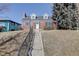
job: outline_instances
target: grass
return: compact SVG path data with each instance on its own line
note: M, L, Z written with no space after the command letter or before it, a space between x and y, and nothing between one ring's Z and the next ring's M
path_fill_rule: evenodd
M9 56L17 56L18 54L19 49L25 39L28 33L28 32L24 32L24 31L11 31L11 32L2 32L0 33L0 44L3 43L3 45L0 45L0 54L1 56L6 56L9 55ZM10 39L11 37L15 37L15 38ZM3 42L5 42L4 44ZM18 33L19 33L19 34ZM17 34L18 34L18 35ZM17 35L17 36L16 35ZM16 37L15 36L16 36Z
M50 31L46 30L48 31L41 31L42 33L42 37L44 48L45 55L50 56L72 56L79 55L79 31L73 30L48 30Z

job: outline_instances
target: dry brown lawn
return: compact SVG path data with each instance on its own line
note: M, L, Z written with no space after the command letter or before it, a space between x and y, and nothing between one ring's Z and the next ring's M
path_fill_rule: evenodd
M13 56L17 56L18 54L18 52L20 48L26 37L28 33L29 32L19 31L13 31L9 32L0 32L0 56L8 56L6 55ZM13 38L12 39L12 37L13 37Z
M74 55L72 56L79 55L79 31L73 30L50 30L48 31L41 31L42 33L42 37L44 48L45 55L50 56L70 56Z

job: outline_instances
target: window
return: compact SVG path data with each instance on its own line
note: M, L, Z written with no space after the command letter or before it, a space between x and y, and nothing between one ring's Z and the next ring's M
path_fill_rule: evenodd
M5 26L5 23L1 22L0 21L0 26Z
M35 16L32 16L32 19L35 19Z
M49 27L51 26L51 23L50 22L46 22L46 26Z
M36 14L32 14L31 17L31 19L36 19Z
M15 25L15 23L13 22L11 22L11 25Z
M46 19L48 19L48 14L44 14L43 18Z
M46 23L45 29L49 29L48 30L52 29L51 22L46 22Z

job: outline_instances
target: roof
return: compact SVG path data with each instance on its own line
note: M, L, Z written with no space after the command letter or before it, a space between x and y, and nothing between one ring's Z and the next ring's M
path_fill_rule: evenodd
M50 19L51 21L52 17L50 16L48 16L48 19L44 19L43 16L36 16L36 18L32 20L46 20ZM28 17L23 18L23 20L31 20L31 16L26 16Z
M0 21L7 21L15 23L21 25L21 24L11 20L0 19Z

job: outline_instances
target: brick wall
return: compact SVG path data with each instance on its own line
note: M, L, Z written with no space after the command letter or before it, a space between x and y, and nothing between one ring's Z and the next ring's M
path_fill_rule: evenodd
M44 29L45 25L45 21L43 20L41 20L40 23L40 28L43 29Z

